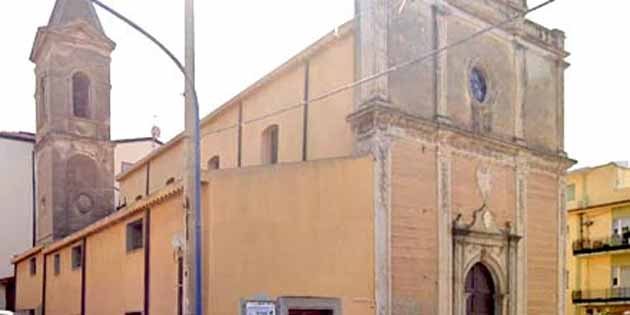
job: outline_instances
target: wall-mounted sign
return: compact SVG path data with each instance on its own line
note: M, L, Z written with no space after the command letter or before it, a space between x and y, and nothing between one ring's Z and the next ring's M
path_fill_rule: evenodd
M276 306L274 302L270 301L250 301L245 303L245 315L276 315Z

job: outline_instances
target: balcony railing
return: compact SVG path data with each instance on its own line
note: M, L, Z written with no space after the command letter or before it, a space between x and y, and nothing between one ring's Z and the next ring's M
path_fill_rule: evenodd
M614 288L599 290L589 290L573 291L572 298L573 302L577 304L578 303L615 302L630 302L630 288L626 287L622 288Z
M590 254L602 252L621 250L630 249L630 234L624 234L624 236L614 234L614 235L608 237L596 239L579 239L573 243L573 251L574 255Z

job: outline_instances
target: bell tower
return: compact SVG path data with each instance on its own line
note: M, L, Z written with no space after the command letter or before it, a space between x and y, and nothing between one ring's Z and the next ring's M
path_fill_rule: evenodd
M35 151L36 171L37 242L41 244L60 239L89 225L111 213L114 209L114 192L113 145L110 139L110 72L111 54L116 44L106 36L93 6L88 0L57 0L47 26L38 28L30 59L35 65L36 82L37 130Z

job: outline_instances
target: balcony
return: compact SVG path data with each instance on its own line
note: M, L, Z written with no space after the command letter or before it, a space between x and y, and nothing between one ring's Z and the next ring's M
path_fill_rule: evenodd
M584 255L616 251L626 250L630 250L630 233L624 233L624 236L619 235L615 234L611 236L603 238L595 239L586 239L588 238L579 239L573 243L573 252L576 256L580 255Z
M573 291L572 295L572 299L574 304L596 303L619 302L630 302L630 287L625 287L623 288L614 288L599 290L589 290Z

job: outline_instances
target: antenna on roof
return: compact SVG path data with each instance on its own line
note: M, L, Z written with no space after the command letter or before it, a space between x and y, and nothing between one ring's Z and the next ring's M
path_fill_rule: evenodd
M157 125L157 115L154 115L154 123L152 128L151 129L151 134L152 138L154 141L154 143L158 141L158 140L161 135L161 130Z

